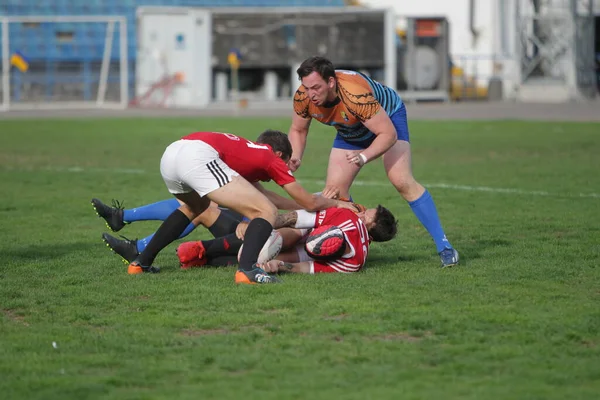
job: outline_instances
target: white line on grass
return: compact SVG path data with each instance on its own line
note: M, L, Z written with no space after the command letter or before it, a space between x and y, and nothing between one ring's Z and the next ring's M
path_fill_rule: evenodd
M555 193L544 191L530 191L513 188L498 188L482 186L478 186L460 185L444 183L421 183L428 188L436 188L465 191L473 191L524 195L535 196L560 197L577 198L600 198L600 194L596 193L581 193L577 194L569 193ZM376 181L363 181L357 180L352 184L358 186L391 186L390 182ZM320 180L303 180L302 182L324 185L326 181Z
M560 193L544 191L530 191L513 188L498 188L483 186L460 185L447 183L422 183L426 188L436 188L461 191L482 192L505 194L511 194L527 196L558 197L567 198L600 198L600 193ZM36 168L9 168L5 170L40 170L59 172L84 173L99 173L122 174L146 174L151 172L143 169L127 168L96 168L70 167L58 168L54 167ZM353 186L360 186L391 187L391 183L384 181L369 181L355 180ZM304 179L299 181L303 183L310 184L325 185L325 180L318 180Z

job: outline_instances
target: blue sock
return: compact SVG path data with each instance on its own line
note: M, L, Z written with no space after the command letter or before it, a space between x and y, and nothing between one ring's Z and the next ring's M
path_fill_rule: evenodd
M155 220L164 220L174 211L180 207L180 205L176 198L160 201L152 204L130 209L124 210L123 219L127 222Z
M138 239L137 244L137 248L140 253L144 250L154 235L154 233L149 236L145 238L141 239ZM179 237L179 239L180 239L188 235L195 229L194 223L190 223Z
M413 212L432 237L436 245L438 253L447 248L453 248L447 239L443 229L433 200L429 192L426 189L421 197L414 201L408 202Z

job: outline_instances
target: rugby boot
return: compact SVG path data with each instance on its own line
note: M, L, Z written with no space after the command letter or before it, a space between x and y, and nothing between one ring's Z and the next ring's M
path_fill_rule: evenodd
M274 276L267 274L263 269L259 268L254 263L254 267L251 271L237 270L235 274L235 284L259 284L278 283L282 283L279 279Z
M441 268L447 268L455 266L459 264L459 255L457 251L453 248L446 248L439 253L439 254L441 261Z
M139 254L137 247L137 239L131 240L123 236L119 239L110 235L106 233L102 233L102 239L109 248L123 259L124 263L128 264L135 260Z
M160 272L160 268L152 266L142 266L138 261L134 261L129 264L128 269L128 274L135 275L133 274L152 273L158 273Z
M99 199L93 198L91 202L98 216L101 217L105 220L106 224L113 232L117 232L123 228L127 224L123 219L124 208L123 207L123 203L113 199L112 202L112 207L105 204L101 201Z

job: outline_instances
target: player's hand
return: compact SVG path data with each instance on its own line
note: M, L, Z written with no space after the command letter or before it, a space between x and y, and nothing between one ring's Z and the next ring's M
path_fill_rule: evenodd
M235 232L238 239L243 240L246 231L249 223L244 221L239 223L236 228L236 232Z
M350 151L346 153L346 157L349 164L354 164L360 167L364 165L366 162L366 157L365 159L363 155L362 156L360 151Z
M288 166L292 172L294 172L300 167L301 163L301 159L292 157L289 161L288 164Z
M354 212L359 213L366 211L367 208L363 205L358 203L355 203L351 202L351 204L355 207L357 211ZM349 202L351 201L349 199L345 198L341 198L338 200L345 202Z
M359 207L355 204L351 202L340 200L338 200L337 203L337 207L339 208L343 208L351 210L351 211L356 213L360 212L360 211Z
M261 263L261 267L265 272L270 273L275 273L279 272L279 267L282 263L281 261L277 260L271 260L267 262L262 264Z
M352 203L358 210L357 214L358 213L361 213L366 211L367 209L364 205L357 203Z
M323 197L331 199L338 199L341 191L338 187L330 185L325 187L321 194Z

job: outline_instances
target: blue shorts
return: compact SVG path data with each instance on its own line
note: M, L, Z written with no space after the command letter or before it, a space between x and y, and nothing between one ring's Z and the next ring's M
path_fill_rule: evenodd
M390 118L397 132L397 139L409 142L409 134L406 109L403 103L400 109L390 116ZM362 141L354 141L350 142L345 140L337 133L333 143L333 148L336 148L350 150L358 150L367 149L374 140L376 136Z

